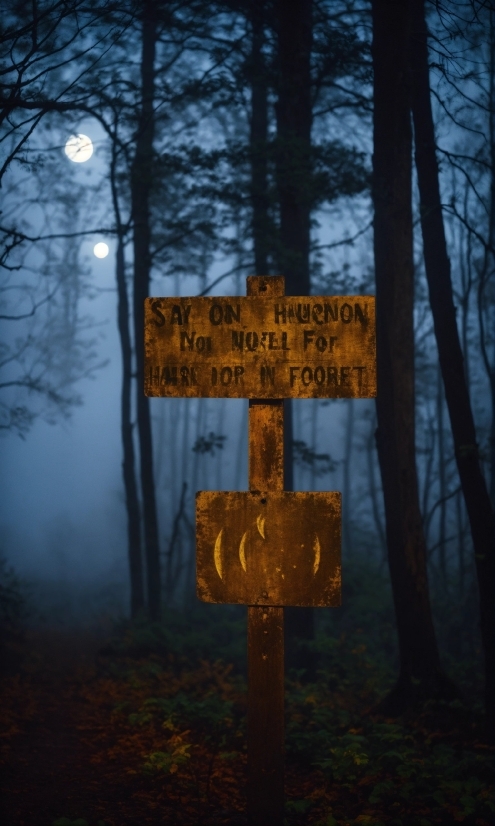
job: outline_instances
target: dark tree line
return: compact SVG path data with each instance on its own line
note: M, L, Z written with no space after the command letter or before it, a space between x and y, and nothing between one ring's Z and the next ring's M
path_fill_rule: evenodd
M485 699L490 728L494 726L495 522L486 482L480 467L473 415L467 387L457 325L442 214L429 81L428 42L424 0L416 0L398 5L386 0L375 0L373 5L374 135L373 197L375 210L375 257L377 290L378 414L377 444L384 488L389 562L394 592L401 660L399 682L388 702L400 708L407 704L406 696L419 692L425 696L452 696L454 690L441 670L428 596L425 543L421 520L415 462L412 199L412 122L420 199L420 213L426 273L442 376L451 423L457 467L469 517L480 593L481 627L485 659Z
M27 168L30 144L44 124L61 135L65 118L93 118L105 133L109 212L92 216L116 238L116 277L123 372L121 403L124 483L127 513L132 616L145 612L158 621L163 594L153 425L149 400L143 396L143 299L155 289L153 278L197 276L201 293L212 289L206 275L219 253L233 263L227 273L285 274L287 294L304 295L324 287L329 294L357 286L345 273L323 273L321 248L353 243L352 238L320 243L319 223L325 208L371 197L374 217L374 271L377 301L378 383L376 443L383 491L383 514L374 474L372 427L366 442L372 521L386 542L396 615L400 656L399 682L382 706L395 712L428 697L454 697L457 691L441 665L430 603L428 534L431 517L425 513L433 449L424 472L418 469L417 393L419 277L414 218L418 209L428 298L421 298L426 318L431 314L440 365L434 392L440 497L432 509L439 517L439 558L444 580L447 574L447 506L455 501L459 526L467 513L480 597L481 632L485 657L486 708L493 729L494 669L494 421L493 292L495 204L494 165L495 71L493 10L478 2L425 5L424 0L372 0L371 8L359 2L240 0L211 4L193 2L77 2L65 3L13 4L2 38L4 177L10 168ZM481 222L454 198L442 201L435 116L444 113L459 125L453 55L448 44L467 41L488 71L487 98L469 110L488 121L488 147L469 157L461 145L449 146L443 155L455 175L465 174L465 205L472 196L490 209ZM483 468L469 369L472 277L459 297L448 256L451 221L461 223L466 239L465 265L476 273L479 345L491 395L489 486ZM313 667L307 644L314 636L314 612L300 609L288 613L289 648L297 665ZM43 232L30 234L13 220L2 223L5 273L18 266L18 250L43 242ZM290 458L318 457L317 443L297 449L293 405L287 404L286 453ZM448 491L447 454L450 438L464 503ZM355 420L350 415L347 424L347 490ZM293 461L286 463L286 488L293 488ZM467 63L461 82L478 83ZM351 545L356 531L346 521L346 542ZM419 204L413 190L413 159L419 188ZM366 234L370 209L356 236ZM357 139L341 126L353 122ZM372 170L365 154L373 142ZM373 280L363 273L358 289ZM182 487L180 516L187 511ZM443 414L445 400L452 433Z
M412 110L415 140L415 156L420 196L420 213L426 273L442 377L451 424L457 468L470 523L480 597L481 629L485 658L485 679L486 707L490 714L490 726L494 728L495 661L495 514L481 467L474 420L464 369L464 361L459 337L442 213L428 66L428 34L426 25L424 0L414 0L411 13L411 46Z

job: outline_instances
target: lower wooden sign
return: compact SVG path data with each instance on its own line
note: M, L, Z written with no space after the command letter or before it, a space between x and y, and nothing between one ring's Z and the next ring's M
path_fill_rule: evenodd
M203 491L196 494L196 530L197 596L204 602L280 606L339 606L341 602L341 495L337 492L241 492Z

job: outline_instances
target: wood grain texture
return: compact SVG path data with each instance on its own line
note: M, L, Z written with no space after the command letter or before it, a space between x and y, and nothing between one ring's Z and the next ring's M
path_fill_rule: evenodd
M282 491L284 486L284 445L283 438L284 416L283 400L277 400L271 404L250 402L249 409L249 451L248 455L249 485L251 490L268 491Z
M273 826L282 826L284 809L284 656L283 609L248 607L248 813L250 825L269 824Z

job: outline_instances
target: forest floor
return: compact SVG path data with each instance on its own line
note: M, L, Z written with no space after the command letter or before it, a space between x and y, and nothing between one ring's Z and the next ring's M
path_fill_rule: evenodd
M3 678L0 708L1 816L3 826L145 826L149 824L245 824L246 749L245 744L246 687L244 676L235 664L185 652L181 654L125 634L118 643L102 639L101 632L30 630L23 643L22 662ZM286 823L331 826L350 824L413 826L460 823L488 826L494 822L493 751L485 742L482 716L460 702L429 705L408 719L386 719L369 712L377 695L377 676L364 644L344 634L332 642L332 667L313 683L302 683L297 677L287 682L286 717Z

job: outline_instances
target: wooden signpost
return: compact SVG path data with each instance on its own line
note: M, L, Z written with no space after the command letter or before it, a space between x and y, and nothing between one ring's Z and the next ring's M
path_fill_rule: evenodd
M283 606L339 606L341 590L340 543L341 517L340 492L284 492L284 398L368 398L376 395L375 298L368 296L320 297L285 297L283 276L252 276L247 279L247 298L147 298L145 304L145 392L148 396L249 398L249 492L198 492L197 497L197 591L199 599L214 603L239 603L248 605L248 815L250 824L282 826L284 807L284 685Z

